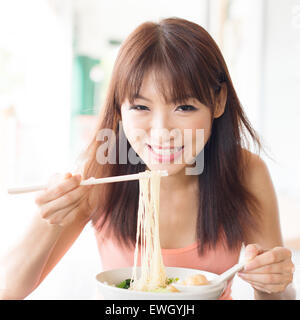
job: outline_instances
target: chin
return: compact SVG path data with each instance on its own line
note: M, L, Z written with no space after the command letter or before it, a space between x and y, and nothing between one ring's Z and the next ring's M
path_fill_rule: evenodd
M145 163L148 170L154 171L155 170L167 170L168 172L168 176L175 175L184 170L185 170L186 166L185 164L171 164L173 163L167 164L163 164L149 163Z

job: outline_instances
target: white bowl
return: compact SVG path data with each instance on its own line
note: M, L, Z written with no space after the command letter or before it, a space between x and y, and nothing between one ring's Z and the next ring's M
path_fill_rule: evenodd
M161 293L137 291L119 288L112 286L118 284L126 279L130 279L132 275L132 267L127 268L123 268L106 271L99 273L96 277L98 290L105 300L111 300L216 300L221 296L226 286L226 283L221 283L215 286L205 288L205 285L201 286L204 289L197 293L191 292L179 292ZM192 275L202 273L210 281L217 278L219 275L212 273L196 269L172 267L166 267L166 273L168 278L175 278L184 279ZM140 273L140 266L137 269L137 277Z

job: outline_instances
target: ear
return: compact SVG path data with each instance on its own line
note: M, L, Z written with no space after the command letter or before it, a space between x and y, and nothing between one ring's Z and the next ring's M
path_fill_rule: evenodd
M216 99L216 103L214 115L214 118L218 118L222 116L225 110L226 103L227 99L227 86L225 82L223 82L222 84L221 82L221 87L220 91L217 95Z

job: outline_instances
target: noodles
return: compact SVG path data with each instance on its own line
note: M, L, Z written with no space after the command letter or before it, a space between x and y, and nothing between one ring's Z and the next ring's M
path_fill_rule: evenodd
M138 215L137 227L136 244L134 255L134 265L131 280L130 290L151 291L167 286L167 278L165 268L163 262L161 251L159 233L159 206L160 184L160 175L158 172L146 170L143 174L142 172L143 177L139 180L140 185ZM139 242L140 244L141 266L141 273L138 279L136 269L139 250Z

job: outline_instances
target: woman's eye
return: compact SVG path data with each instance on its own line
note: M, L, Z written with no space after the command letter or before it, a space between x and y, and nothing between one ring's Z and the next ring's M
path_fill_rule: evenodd
M177 109L177 110L182 111L194 111L198 109L191 105L181 105L183 106L179 106ZM180 109L182 110L179 110Z
M139 110L137 111L144 110L149 110L148 107L141 105L132 105L134 106L130 106L129 110Z

